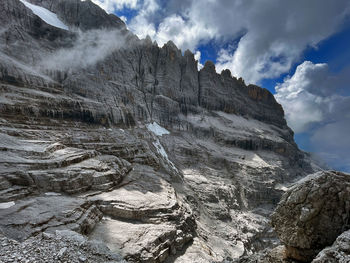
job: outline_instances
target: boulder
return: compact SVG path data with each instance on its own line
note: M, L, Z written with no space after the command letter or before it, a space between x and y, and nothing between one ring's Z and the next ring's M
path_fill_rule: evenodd
M349 228L350 213L350 175L344 173L332 171L322 171L308 176L297 183L285 193L272 216L272 224L276 231L280 239L286 247L286 256L303 262L310 262L323 248L332 244L341 233Z

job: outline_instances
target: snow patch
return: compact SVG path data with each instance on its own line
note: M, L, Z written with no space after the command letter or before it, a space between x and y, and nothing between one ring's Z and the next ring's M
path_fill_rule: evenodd
M288 190L288 187L284 186L286 185L280 184L276 184L275 189L278 190L285 192Z
M169 159L167 154L165 150L161 144L159 140L160 139L156 139L156 140L157 141L153 142L153 144L156 148L158 153L164 158L171 167L172 168L176 171L178 172L178 170L175 166Z
M50 11L45 8L29 3L28 2L24 0L20 0L27 8L31 9L34 14L38 16L44 21L48 24L52 25L52 26L66 30L70 30L69 29L61 20L60 21L56 14Z
M13 201L10 202L0 203L0 209L6 209L11 207L15 205L15 202Z
M155 135L160 136L168 134L170 134L170 132L156 123L157 122L154 122L146 125L148 130L154 133Z

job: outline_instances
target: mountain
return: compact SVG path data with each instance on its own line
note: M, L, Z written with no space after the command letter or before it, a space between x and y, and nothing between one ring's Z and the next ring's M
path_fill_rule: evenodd
M5 261L27 255L33 262L115 262L125 259L131 262L218 262L229 261L276 245L278 240L269 223L269 216L290 184L307 175L320 169L307 154L299 150L293 139L293 132L287 125L282 108L269 91L235 78L228 69L218 74L213 63L209 61L198 71L198 63L190 51L181 52L171 40L161 48L149 38L139 40L118 17L106 13L90 1L70 0L0 0L0 92L0 240L2 244L0 259Z

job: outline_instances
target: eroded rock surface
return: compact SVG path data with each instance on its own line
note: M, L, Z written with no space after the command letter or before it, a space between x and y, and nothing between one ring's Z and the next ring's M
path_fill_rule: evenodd
M315 263L334 263L339 262L341 263L350 262L350 231L346 231L337 238L333 245L322 250L316 257L312 262Z
M350 211L350 175L345 173L329 171L330 172L320 172L308 176L289 189L283 196L278 206L272 216L272 224L276 231L281 241L285 244L287 257L306 262L310 262L317 254L321 250L327 246L331 245L342 232L349 229ZM339 238L339 242L344 239Z

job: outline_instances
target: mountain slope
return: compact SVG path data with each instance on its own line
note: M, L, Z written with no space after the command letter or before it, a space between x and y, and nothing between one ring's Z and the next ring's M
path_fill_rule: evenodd
M160 48L148 38L140 40L128 30L120 19L105 12L90 1L46 0L28 1L52 11L70 30L64 30L47 24L18 0L0 0L4 9L0 11L1 28L0 33L0 127L1 155L0 201L12 207L0 209L0 229L7 237L21 241L41 233L65 229L73 230L90 238L103 241L112 252L136 262L160 262L165 260L179 262L210 262L233 258L270 246L276 240L268 224L268 215L278 201L286 185L316 169L305 154L298 149L293 139L293 133L286 123L283 110L269 91L253 85L246 86L243 80L234 78L227 69L218 75L213 64L209 62L198 72L194 55L189 51L182 52L171 41ZM169 132L162 135L153 132L148 124L155 122ZM53 208L57 202L61 206Z

